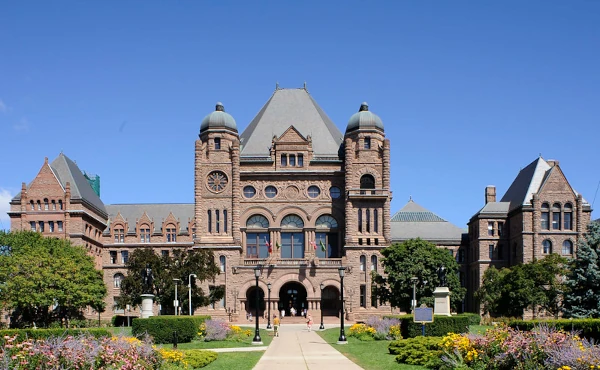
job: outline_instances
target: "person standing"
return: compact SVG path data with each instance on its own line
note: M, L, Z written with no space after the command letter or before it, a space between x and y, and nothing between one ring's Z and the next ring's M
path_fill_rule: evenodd
M282 309L281 312L281 318L282 320L285 316L285 309Z
M309 332L311 331L313 323L313 319L311 314L307 314L307 327Z
M273 319L274 335L275 337L279 337L279 333L280 319L278 318L276 314L275 313Z

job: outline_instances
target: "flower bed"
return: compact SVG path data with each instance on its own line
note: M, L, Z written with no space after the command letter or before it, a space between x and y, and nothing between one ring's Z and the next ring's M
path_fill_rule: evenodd
M248 329L245 330L240 327L235 325L231 325L225 321L221 320L215 320L209 319L202 323L198 335L205 341L221 341L225 340L234 341L244 341L252 335L252 331Z
M393 318L382 318L374 316L370 316L364 323L358 323L351 326L348 335L364 341L373 340L390 340L400 338L401 334L400 320Z

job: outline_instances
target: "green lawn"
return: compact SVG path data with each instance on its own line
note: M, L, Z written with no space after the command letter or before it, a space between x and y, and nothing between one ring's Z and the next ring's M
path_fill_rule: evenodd
M480 325L470 325L469 328L470 332L476 334L485 334L486 330L494 328L494 326Z
M218 356L216 360L202 369L211 370L250 370L255 366L265 351L261 351L259 352L234 352L218 353Z
M387 347L390 341L363 341L350 337L347 338L349 344L343 345L336 344L339 337L339 327L317 332L325 341L333 346L337 350L352 361L366 370L410 370L425 369L424 367L411 365L399 364L395 361L395 356L389 354Z
M107 330L111 332L113 335L118 336L116 335L127 336L131 336L131 327L108 327Z

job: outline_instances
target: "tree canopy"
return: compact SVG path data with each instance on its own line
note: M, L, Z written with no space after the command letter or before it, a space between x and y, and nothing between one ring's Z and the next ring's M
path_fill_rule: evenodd
M11 311L11 326L16 327L31 325L46 326L55 320L67 325L70 319L83 317L83 310L89 306L100 312L105 308L106 287L103 281L102 272L95 269L94 262L84 248L72 245L68 240L44 237L40 234L29 231L7 232L0 232L0 303L4 309Z
M417 301L432 307L434 302L433 292L440 284L437 269L441 266L446 267L446 275L447 285L450 290L451 305L454 310L458 310L466 292L465 288L461 287L458 274L459 266L451 254L445 249L438 248L431 243L418 238L409 240L399 244L394 244L382 250L385 276L377 275L374 280L379 284L378 292L381 299L390 302L392 306L400 308L406 312L410 309L413 287L412 276L417 277L416 289Z
M566 266L567 260L556 254L552 254L542 259L533 261L529 263L517 265L510 268L503 268L499 270L492 266L485 271L480 289L475 294L483 308L484 313L496 316L521 317L526 309L536 310L541 309L554 316L558 316L561 310L565 288L563 278L567 271Z
M567 276L565 283L568 289L564 301L564 313L566 317L585 318L583 317L600 318L600 268L598 256L600 249L600 223L596 222L592 222L587 229L587 233L584 240L579 243L576 254L576 259L573 260L570 267L570 272Z
M127 275L121 283L121 295L117 301L118 307L123 308L127 305L141 305L141 295L144 289L143 285L142 272L148 264L153 272L153 287L152 292L155 296L155 302L159 303L163 313L174 313L175 285L174 279L178 279L178 299L183 313L189 313L188 287L190 274L195 274L200 282L212 280L219 274L219 269L215 262L213 252L201 249L192 251L182 250L175 250L171 255L159 256L151 248L135 249L127 263ZM205 306L222 298L225 290L217 286L208 293L192 281L192 309Z

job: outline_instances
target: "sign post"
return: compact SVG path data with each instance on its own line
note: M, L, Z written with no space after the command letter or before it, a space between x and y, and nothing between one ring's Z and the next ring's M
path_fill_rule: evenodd
M416 323L421 323L422 325L422 336L425 336L425 323L432 323L434 320L433 314L433 310L432 308L424 307L418 307L420 308L415 308L414 313L413 321Z

